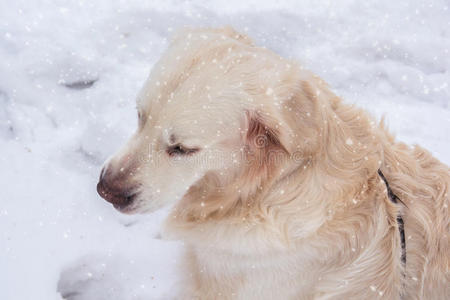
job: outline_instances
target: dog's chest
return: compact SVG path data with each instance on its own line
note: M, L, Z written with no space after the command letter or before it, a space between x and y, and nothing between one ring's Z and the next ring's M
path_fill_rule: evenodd
M308 298L307 293L309 293L314 282L312 274L305 274L299 270L302 263L297 256L286 254L244 255L232 254L211 250L202 249L195 251L199 276L203 282L200 284L209 285L220 283L217 289L219 294L228 296L234 299L290 299L294 298L298 299L300 295L304 294L304 298Z

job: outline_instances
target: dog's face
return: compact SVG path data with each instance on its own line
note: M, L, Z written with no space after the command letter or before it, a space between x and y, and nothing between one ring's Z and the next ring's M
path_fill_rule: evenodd
M99 194L121 211L127 213L139 213L152 211L162 206L182 199L191 188L200 191L229 188L244 176L256 181L254 189L262 183L258 176L268 176L267 155L285 155L295 148L299 151L299 146L288 141L294 139L293 130L289 125L294 117L285 116L298 104L289 102L293 97L294 89L283 87L289 85L291 67L288 62L263 49L255 47L244 37L229 29L192 31L175 39L165 54L156 66L137 99L138 129L125 146L104 165L97 188ZM283 162L275 162L282 168Z
M158 103L153 94L149 97L144 93L138 101L137 107L139 123L137 131L119 153L113 156L105 166L98 187L99 193L107 200L113 203L115 207L124 212L138 212L151 211L181 198L192 185L208 173L214 173L220 176L223 180L232 174L240 163L239 147L240 143L239 114L228 104L208 100L204 85L197 90L187 91L192 85L185 88L178 86L179 90L173 93L172 99L165 99ZM212 87L208 90L212 93L218 93ZM226 161L234 155L234 162ZM158 94L159 88L153 87Z

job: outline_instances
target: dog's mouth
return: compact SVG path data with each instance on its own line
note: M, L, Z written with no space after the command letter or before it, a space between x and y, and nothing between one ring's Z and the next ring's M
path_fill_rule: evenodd
M125 201L121 203L112 203L114 208L120 212L126 214L133 214L137 211L136 200L138 198L139 192L135 192L125 197L127 198L125 200Z

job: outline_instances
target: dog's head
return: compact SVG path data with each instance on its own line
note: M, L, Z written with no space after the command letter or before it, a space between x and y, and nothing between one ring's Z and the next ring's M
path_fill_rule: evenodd
M152 211L160 207L186 198L190 194L195 193L195 199L202 208L208 206L208 195L212 193L231 193L241 200L261 192L276 177L290 172L303 163L310 153L316 150L320 128L317 124L317 89L309 83L313 80L312 75L266 49L254 46L250 40L229 28L182 31L177 35L164 55L156 65L137 99L138 128L126 145L105 164L97 187L99 194L122 212L137 213ZM224 203L216 203L215 208L224 207Z

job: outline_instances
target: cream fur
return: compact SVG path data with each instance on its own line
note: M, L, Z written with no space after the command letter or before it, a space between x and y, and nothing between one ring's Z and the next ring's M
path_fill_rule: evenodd
M180 270L186 276L186 288L179 299L380 299L450 299L449 268L449 223L448 206L450 175L449 168L418 146L410 147L396 141L381 124L377 124L362 110L344 103L332 93L321 79L296 64L252 43L249 38L228 28L213 29L191 29L180 32L153 71L138 99L140 119L139 129L124 148L108 162L107 168L113 170L124 169L131 170L125 181L138 185L140 194L127 212L148 212L168 203L176 204L164 227L164 235L169 238L182 239L186 245L185 263ZM166 148L173 143L172 138L186 146L200 148L188 159L167 157ZM400 261L401 249L397 218L398 213L402 215L405 223L407 257L406 270ZM393 204L387 196L386 186L377 174L378 168L382 170L393 190L405 204Z

